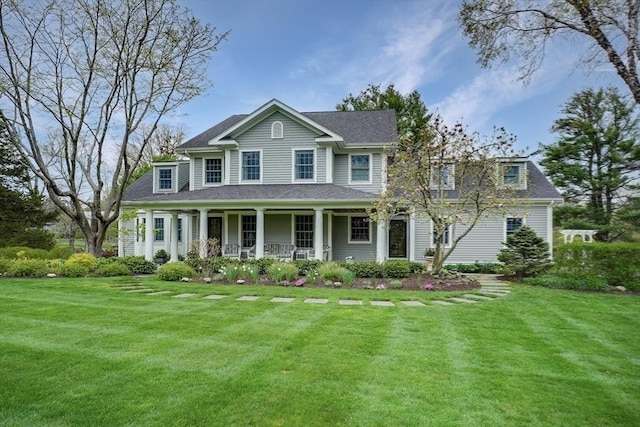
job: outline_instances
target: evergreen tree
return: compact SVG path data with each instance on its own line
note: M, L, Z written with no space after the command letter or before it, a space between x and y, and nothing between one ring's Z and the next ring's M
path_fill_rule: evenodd
M505 273L508 275L514 275L519 277L534 276L547 270L551 266L551 262L548 243L541 238L537 236L534 230L527 226L522 226L507 238L506 248L501 250L497 257L499 261L505 263Z
M34 190L30 188L30 178L27 166L22 162L10 140L14 137L1 111L0 114L0 247L15 246L26 246L36 248L51 249L55 244L55 239L52 233L42 230L43 226L54 219L56 214L45 210L42 197Z

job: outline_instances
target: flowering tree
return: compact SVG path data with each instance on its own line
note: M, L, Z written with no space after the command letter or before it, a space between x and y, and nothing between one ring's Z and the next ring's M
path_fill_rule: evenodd
M433 273L439 274L446 259L483 217L504 215L510 207L515 205L516 191L512 186L501 184L502 164L517 156L512 147L516 139L502 128L494 129L493 136L483 138L477 134L468 134L461 123L448 127L438 115L422 132L421 137L390 153L387 170L388 186L377 202L372 216L375 221L386 220L409 207L416 215L429 219L433 225L434 240L425 250L434 248Z

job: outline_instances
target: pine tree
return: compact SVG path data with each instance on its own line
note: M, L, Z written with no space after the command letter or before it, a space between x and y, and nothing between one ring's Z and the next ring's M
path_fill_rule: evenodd
M505 274L510 275L514 275L519 277L534 276L547 270L551 266L551 262L548 243L541 238L537 236L534 230L527 226L522 226L507 238L506 248L501 250L497 257L499 261L505 263Z
M0 111L0 237L0 247L15 246L26 246L34 248L51 249L55 244L55 238L52 234L43 230L43 226L55 218L55 213L49 212L44 208L42 197L30 187L30 178L27 166L22 162L12 143L14 136L11 132L4 117Z

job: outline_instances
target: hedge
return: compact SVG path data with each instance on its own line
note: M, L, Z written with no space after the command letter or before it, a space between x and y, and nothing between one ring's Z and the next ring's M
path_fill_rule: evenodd
M608 286L623 286L631 290L640 290L640 243L595 243L574 243L558 245L555 249L554 258L554 272L565 276L584 277L589 276L603 279Z

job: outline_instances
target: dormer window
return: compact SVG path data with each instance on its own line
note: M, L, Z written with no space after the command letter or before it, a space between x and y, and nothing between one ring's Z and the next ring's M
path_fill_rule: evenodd
M502 173L503 180L503 184L508 185L516 185L520 184L520 165L506 165L503 169L503 175Z
M276 121L272 123L271 130L271 138L274 139L282 139L283 137L283 123L280 121Z
M172 188L172 169L170 168L161 168L163 169L159 169L159 181L158 185L160 190L171 190Z

